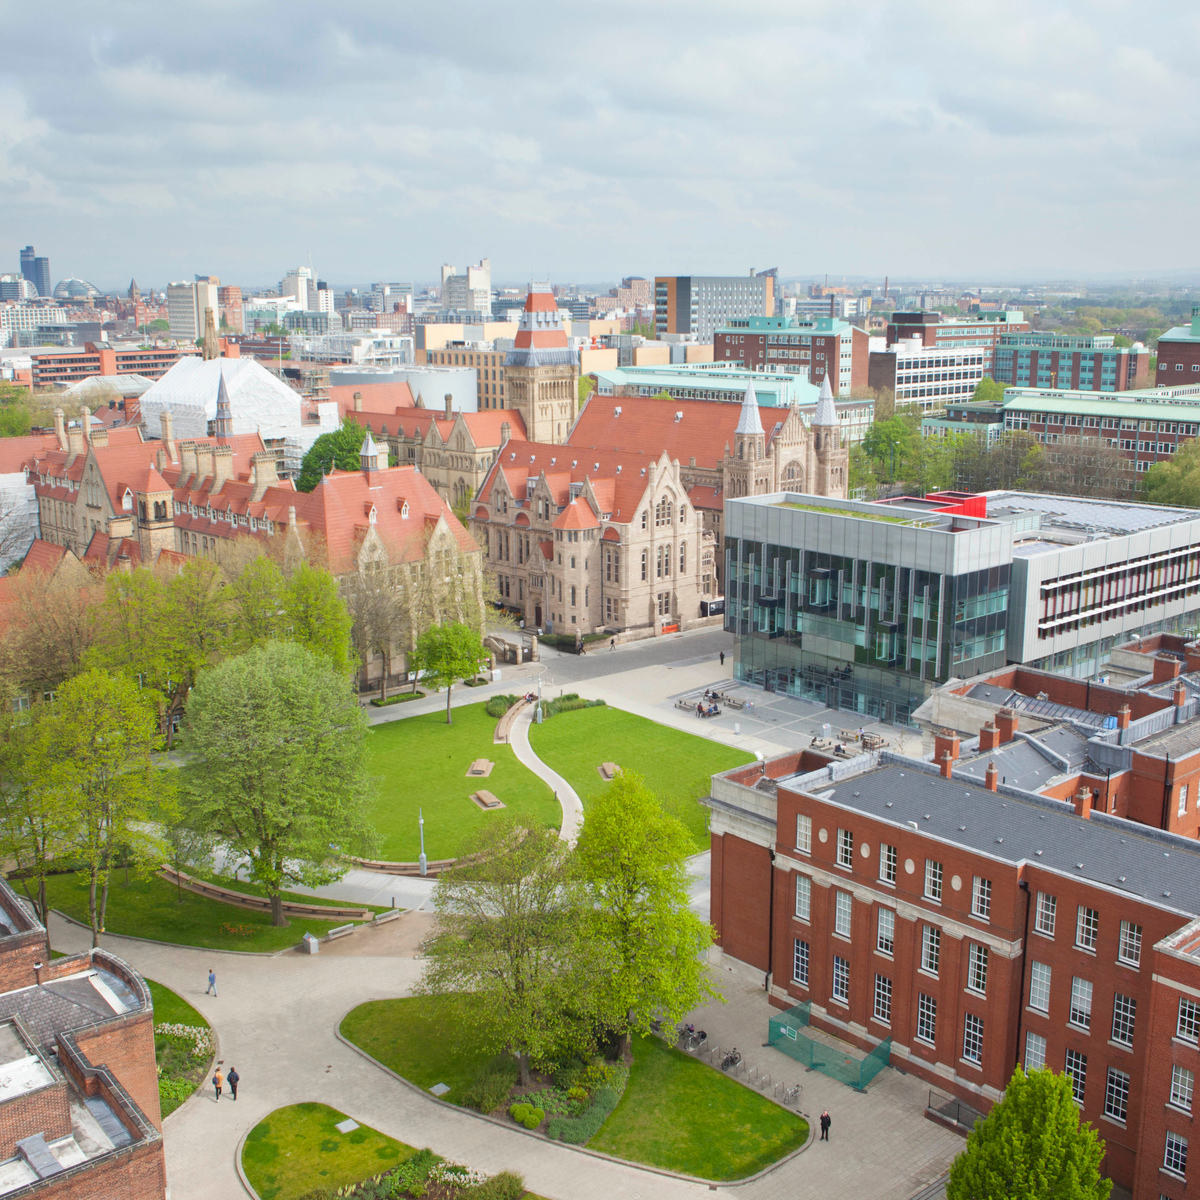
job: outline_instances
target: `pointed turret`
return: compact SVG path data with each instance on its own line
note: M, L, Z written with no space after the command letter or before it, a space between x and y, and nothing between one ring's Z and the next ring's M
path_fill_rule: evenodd
M223 371L219 371L215 419L213 425L213 435L222 441L229 439L233 432L233 423L231 405Z
M839 421L827 373L823 378L816 407L812 421L813 426L839 428Z
M743 400L738 424L735 431L736 435L764 435L764 431L754 388L751 382L746 389Z
M388 451L386 445L382 446L375 442L369 428L365 435L360 452L360 467L363 472L368 473L372 471L386 469L388 461Z

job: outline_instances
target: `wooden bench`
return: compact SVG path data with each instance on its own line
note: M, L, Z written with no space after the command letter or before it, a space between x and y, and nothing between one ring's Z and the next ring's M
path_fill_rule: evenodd
M597 768L602 779L606 781L611 781L620 770L619 765L613 762L604 762Z
M480 790L472 793L471 798L478 806L486 810L500 808L504 807L503 803L490 791Z
M470 777L486 777L490 775L493 769L494 764L489 760L483 758L474 760L468 769L467 774Z

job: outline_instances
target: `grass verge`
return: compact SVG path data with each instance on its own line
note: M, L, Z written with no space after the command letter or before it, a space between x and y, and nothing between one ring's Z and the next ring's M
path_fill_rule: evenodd
M702 1062L666 1045L656 1037L635 1039L633 1068L623 1098L597 1135L588 1144L590 1148L638 1162L712 1180L736 1180L757 1172L804 1144L808 1134L808 1122Z
M173 885L155 876L125 882L123 872L113 873L107 910L106 931L113 934L137 936L175 944L211 949L272 952L296 945L305 931L320 936L343 921L297 918L288 926L271 926L269 913L245 909L184 891L181 896ZM49 877L46 891L50 906L87 925L88 919L88 883L86 875L78 872Z
M708 849L707 812L697 801L709 792L711 775L753 761L753 755L610 707L599 707L561 713L530 730L531 746L541 759L573 785L585 807L606 786L597 769L606 760L643 777L649 789L657 795L665 810L678 817L689 831L696 852Z
M211 1055L211 1029L209 1023L194 1007L165 985L146 979L154 1007L155 1045L158 1070L160 1106L164 1118L185 1102L205 1080ZM208 1049L204 1049L203 1038L160 1032L162 1025L171 1025L206 1031L209 1036Z
M242 1167L261 1200L294 1200L317 1189L332 1190L356 1183L393 1168L413 1155L413 1148L362 1125L346 1134L340 1133L335 1126L346 1119L345 1115L324 1104L312 1102L293 1105L273 1111L249 1133L242 1149Z
M509 746L493 744L496 720L486 714L483 703L453 709L453 724L446 726L444 711L427 713L373 727L368 735L368 770L378 779L377 798L366 814L380 835L380 858L399 861L416 861L420 850L419 814L423 812L425 849L429 859L456 858L483 825L496 814L480 809L469 797L480 788L494 793L510 814L516 814L535 826L559 827L562 812L550 789L518 761ZM495 763L488 777L471 779L466 773L473 760L483 758Z

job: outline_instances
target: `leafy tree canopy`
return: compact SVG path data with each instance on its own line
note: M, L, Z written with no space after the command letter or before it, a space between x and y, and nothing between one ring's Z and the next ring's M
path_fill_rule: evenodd
M1155 503L1193 507L1200 506L1200 441L1192 440L1181 447L1170 460L1154 464L1145 474L1143 486L1146 500Z
M1099 1173L1105 1145L1092 1127L1081 1122L1068 1077L1041 1068L1027 1074L1018 1066L1001 1099L986 1117L974 1126L965 1149L952 1164L946 1192L948 1200L1008 1200L1019 1195L1024 1200L1107 1200L1113 1184Z
M318 437L302 460L301 469L295 481L298 492L312 492L331 467L348 471L360 469L360 452L366 431L347 416L338 430Z
M284 924L280 893L291 881L312 885L336 879L348 854L366 852L374 839L362 813L369 788L364 763L366 723L345 675L300 644L270 641L206 670L198 680L187 709L192 770L188 772L188 825L218 838L249 862L251 877L262 884L271 902L273 923Z
M446 687L446 724L452 723L451 708L451 694L453 684L466 678L474 678L487 654L479 634L469 626L456 622L433 627L421 634L409 662L413 669L422 673L429 684L436 688Z
M976 385L972 395L972 402L1000 403L1004 400L1005 385L985 375Z

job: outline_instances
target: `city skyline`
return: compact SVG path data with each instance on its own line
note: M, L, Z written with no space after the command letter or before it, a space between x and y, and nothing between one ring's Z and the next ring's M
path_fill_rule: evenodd
M491 257L495 279L614 280L627 273L730 273L778 265L785 276L844 274L950 280L1174 275L1200 267L1188 203L1197 175L1187 51L1200 33L1197 15L1157 4L1063 2L1020 13L927 0L909 5L761 4L752 26L729 4L610 5L601 12L523 10L501 20L483 5L414 11L367 3L346 14L301 1L286 20L216 0L173 12L170 31L145 20L142 5L121 2L63 24L0 0L0 24L16 54L0 90L0 245L33 245L52 259L56 280L75 274L110 289L134 276L154 286L205 271L240 282L268 281L310 258L333 283L382 278L436 279L438 264ZM1170 245L1147 245L1149 228L1173 228Z

